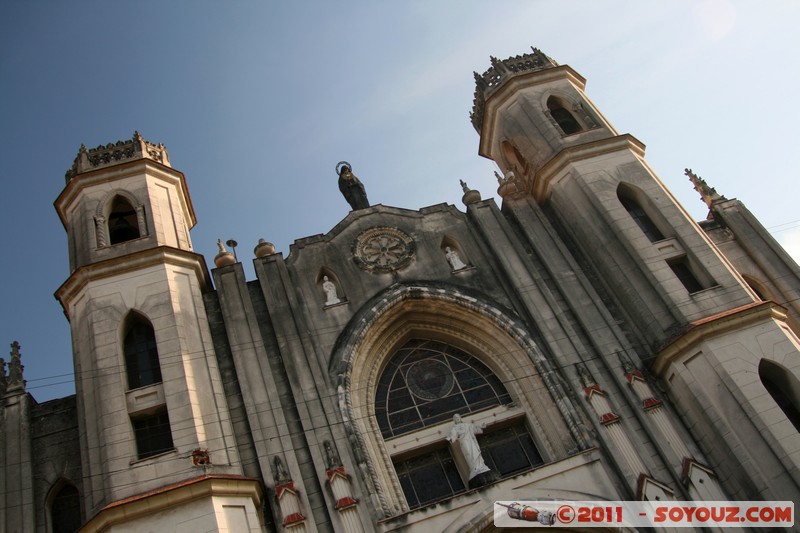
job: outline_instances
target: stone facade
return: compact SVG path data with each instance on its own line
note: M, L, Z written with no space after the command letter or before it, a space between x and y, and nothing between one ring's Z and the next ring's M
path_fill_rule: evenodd
M328 233L296 240L286 258L265 241L256 246L254 281L222 244L211 273L188 239L195 219L183 174L172 168L165 148L140 138L80 151L55 206L69 236L71 275L56 293L72 326L77 396L40 404L24 391L18 345L14 346L7 376L3 365L0 446L4 489L0 519L6 531L131 531L153 530L284 531L491 531L495 500L800 500L800 304L800 269L739 201L724 199L691 171L686 172L710 208L708 221L694 222L644 162L644 146L631 135L619 135L583 92L585 79L534 49L533 53L498 61L477 80L472 122L480 136L480 153L498 162L500 206L463 184L465 210L444 203L416 210L369 204L364 187L347 162L338 164L342 191L353 210ZM450 433L456 413L473 429L487 469Z

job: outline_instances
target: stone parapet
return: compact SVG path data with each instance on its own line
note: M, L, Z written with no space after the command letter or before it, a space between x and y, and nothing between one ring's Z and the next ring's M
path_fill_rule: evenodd
M486 100L493 94L509 79L518 75L559 66L555 61L536 48L532 48L532 53L520 55L503 60L491 57L492 66L481 75L474 71L476 86L473 103L473 107L470 118L475 129L480 133L483 121L484 105Z
M163 144L157 144L147 141L136 131L131 139L126 141L119 140L115 143L109 143L105 145L99 145L95 148L88 149L82 144L72 165L65 174L65 178L68 183L75 175L97 169L114 165L124 161L140 159L151 159L167 166L171 166L166 148Z

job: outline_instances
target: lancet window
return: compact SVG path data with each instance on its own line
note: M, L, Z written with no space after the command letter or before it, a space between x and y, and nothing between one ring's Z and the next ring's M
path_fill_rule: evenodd
M155 336L152 325L143 317L134 313L129 319L127 331L124 340L124 352L129 390L161 382L162 378Z
M441 437L449 432L455 414L472 418L492 413L491 419L496 422L487 427L482 424L477 440L483 460L494 476L502 478L527 470L543 462L521 413L512 407L512 398L497 375L477 358L457 347L438 341L413 338L395 352L383 371L377 385L375 413L383 438L392 443L393 454L392 462L409 508L414 509L464 492L471 485L470 466L458 452L458 447ZM419 435L426 444L421 448L405 449L406 436Z

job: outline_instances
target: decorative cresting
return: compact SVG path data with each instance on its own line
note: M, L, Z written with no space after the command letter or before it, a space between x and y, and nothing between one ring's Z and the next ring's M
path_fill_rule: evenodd
M474 346L478 351L492 357L500 376L505 376L521 409L531 415L526 419L532 431L541 436L545 454L550 457L564 457L564 442L550 442L546 433L565 435L581 451L594 445L568 392L567 385L525 329L504 311L454 287L443 287L419 283L412 285L396 284L377 297L356 316L337 342L330 361L329 372L338 376L338 402L344 425L362 476L374 498L373 504L387 517L408 510L388 450L375 420L375 394L383 363L408 336L420 331L439 338L447 338ZM534 391L545 391L563 421L563 426L554 425L542 426L540 422L547 419L539 412L545 407L532 404ZM437 324L432 316L441 318Z
M473 107L470 118L475 129L480 133L482 126L485 102L493 94L508 80L516 76L531 72L559 66L556 62L536 48L532 48L532 53L501 60L490 56L492 66L482 75L474 72L476 87L473 103Z
M151 159L167 166L171 166L166 148L163 144L152 143L142 138L138 131L135 131L132 139L125 141L119 141L105 145L100 145L95 148L88 149L82 144L71 168L66 172L65 177L67 183L73 177L78 174L99 168L110 166L127 160L144 159Z
M392 227L376 227L362 232L356 239L353 246L353 253L356 264L365 271L376 273L385 273L395 271L403 268L409 264L415 255L415 244L412 238L400 229Z

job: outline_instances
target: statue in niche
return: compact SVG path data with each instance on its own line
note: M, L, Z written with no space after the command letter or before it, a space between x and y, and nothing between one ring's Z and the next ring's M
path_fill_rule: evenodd
M485 423L478 426L469 422L464 422L459 414L455 414L453 418L454 425L450 431L447 437L448 442L453 443L457 442L468 467L470 470L468 478L470 480L479 475L491 471L484 462L476 436L482 433Z
M353 210L357 210L366 208L370 206L365 190L365 188L361 181L353 174L351 165L344 160L336 165L336 170L339 177L338 185L341 192Z
M326 306L340 303L341 301L337 294L337 289L335 283L331 282L326 274L323 278L322 288L326 296L326 300L325 304Z
M454 249L453 249L448 246L445 249L445 255L453 270L456 271L461 270L468 267L467 266L460 257L459 253Z

